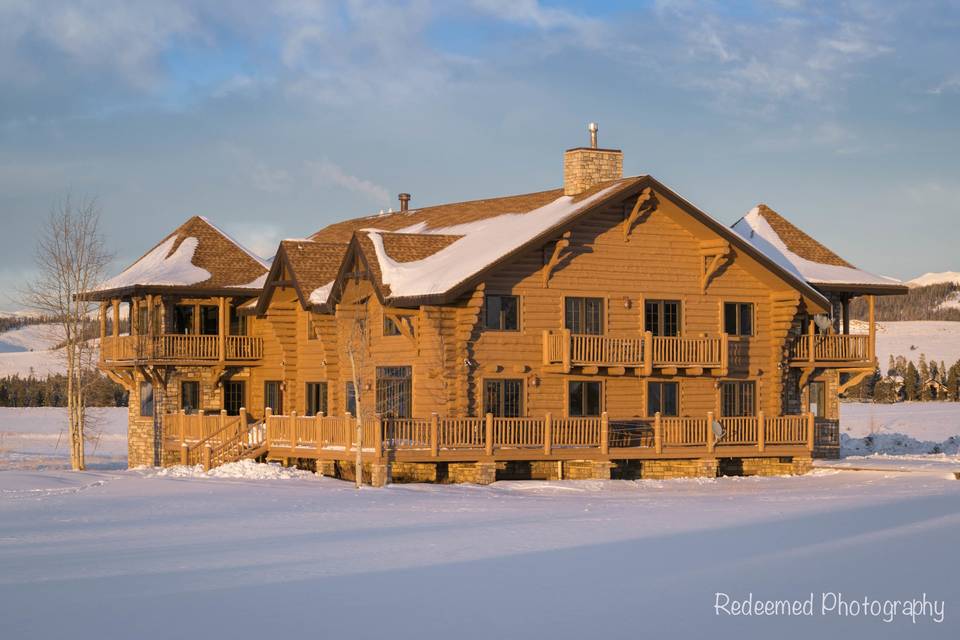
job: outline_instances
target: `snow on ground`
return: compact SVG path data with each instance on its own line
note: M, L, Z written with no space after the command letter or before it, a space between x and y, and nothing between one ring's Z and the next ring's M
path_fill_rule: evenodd
M49 407L33 408L16 408L0 407L0 469L19 468L65 468L69 466L69 451L67 442L67 422L66 409ZM89 468L124 468L127 463L127 407L114 408L95 408L90 410L90 421L88 428L89 441L86 449Z
M295 468L286 468L276 463L260 464L248 459L225 464L205 472L202 465L189 466L179 465L159 469L146 467L136 468L137 472L144 477L204 478L239 478L257 480L284 480L320 477L312 472L300 470Z
M504 638L751 637L810 638L955 637L960 609L960 586L953 563L960 520L960 482L923 474L823 471L802 477L662 481L502 482L489 486L399 485L357 492L347 483L313 476L272 483L247 479L158 477L138 472L46 472L0 471L0 614L5 635L12 638L89 637L209 637ZM736 598L806 598L812 593L839 592L846 598L945 600L944 623L898 617L889 625L876 618L823 615L787 618L715 616L714 603L718 590Z
M63 332L60 325L48 324L38 324L26 326L0 333L0 353L23 351L47 350L52 348L62 341Z
M34 376L40 378L65 373L65 362L62 350L52 350L61 340L62 331L55 325L49 324L28 326L0 333L0 377L18 375L22 377ZM99 357L96 352L91 355L95 359Z
M877 322L877 334L876 353L881 370L885 373L890 354L896 357L901 355L910 360L917 361L922 352L928 360L944 361L948 367L960 359L960 322L952 321L910 321L888 322ZM854 321L851 325L851 333L867 333L867 323Z

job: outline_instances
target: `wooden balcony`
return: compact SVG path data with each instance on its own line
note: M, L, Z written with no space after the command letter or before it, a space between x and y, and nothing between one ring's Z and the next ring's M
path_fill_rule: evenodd
M108 336L101 339L101 361L108 364L125 363L211 363L220 361L241 362L251 362L262 358L263 347L261 338L244 336L195 335L166 334L154 336L140 335Z
M791 366L810 367L853 367L859 365L868 366L874 361L875 346L873 333L860 335L807 333L799 337L790 347Z
M598 367L639 369L646 375L651 375L655 368L666 374L676 374L681 368L689 375L698 375L709 369L718 374L727 372L729 357L729 343L727 335L691 337L670 337L654 336L649 332L635 338L610 337L602 335L588 335L572 334L568 329L556 331L544 331L543 336L543 365L567 373L575 366L587 372L595 372Z
M812 414L768 417L758 416L715 419L723 428L719 438L714 431L714 416L709 413L701 417L654 417L617 420L603 416L579 418L554 418L550 414L536 417L500 418L489 415L481 417L389 419L372 416L362 422L361 457L366 461L384 460L418 462L513 460L555 460L678 459L694 457L809 456L814 447L815 423ZM250 426L248 446L259 446L271 457L307 458L327 460L352 460L356 453L356 419L351 416L302 416L292 415L268 415L263 424ZM164 440L169 450L176 450L203 433L206 417L172 415L165 424L180 425L193 421L194 426L173 426L175 432ZM214 434L215 423L211 421L205 429Z

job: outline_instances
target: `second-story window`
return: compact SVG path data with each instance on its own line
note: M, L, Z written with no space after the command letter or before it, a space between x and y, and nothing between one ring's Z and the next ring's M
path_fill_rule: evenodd
M737 336L752 336L754 323L754 311L752 303L725 302L724 305L724 332L730 335Z
M648 300L645 303L645 328L655 336L680 336L680 301Z
M519 301L517 296L509 295L486 295L484 305L484 328L488 330L501 331L519 331Z
M603 312L604 298L568 297L565 300L565 327L574 334L602 335L604 331L604 325Z
M317 340L318 338L314 318L312 313L308 313L306 320L306 336L307 340Z
M737 381L735 382L721 382L721 415L725 417L755 416L755 381Z
M237 306L231 304L229 312L230 335L237 336L245 336L247 333L247 316L239 314Z
M200 308L200 333L203 335L217 335L219 332L219 307L210 305L202 305Z
M173 312L173 333L180 334L191 334L195 333L194 326L194 305L175 305Z

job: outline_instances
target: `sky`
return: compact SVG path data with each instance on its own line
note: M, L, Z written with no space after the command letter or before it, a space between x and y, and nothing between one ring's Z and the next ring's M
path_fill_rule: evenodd
M766 203L854 264L874 272L907 279L928 271L960 270L960 2L687 2L541 2L526 0L373 2L124 0L0 0L0 310L21 308L15 291L32 275L35 240L50 209L65 198L96 198L116 271L132 262L188 217L202 214L261 255L272 255L280 239L305 236L334 221L397 206L396 193L410 192L415 206L551 189L562 184L562 150L587 143L586 123L598 121L601 146L623 149L625 175L651 174L718 219L730 225L759 202Z

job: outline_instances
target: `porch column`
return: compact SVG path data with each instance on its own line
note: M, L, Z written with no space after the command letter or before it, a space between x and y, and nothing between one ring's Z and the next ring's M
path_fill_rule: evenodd
M152 294L147 294L146 299L146 306L147 310L146 317L146 323L147 325L145 334L153 336L153 322L154 302ZM141 328L141 333L145 333L142 330Z
M226 300L222 295L218 300L219 307L218 320L218 346L219 360L221 363L225 361L226 349L225 350L226 338Z
M844 335L850 335L850 324L849 311L850 297L844 297L841 302L842 306L842 331Z
M869 359L872 360L875 358L875 336L876 332L875 321L875 295L868 295L868 311L869 333L869 343L868 347L869 351Z
M112 334L115 340L119 335L119 300L115 298L111 300L113 321Z

